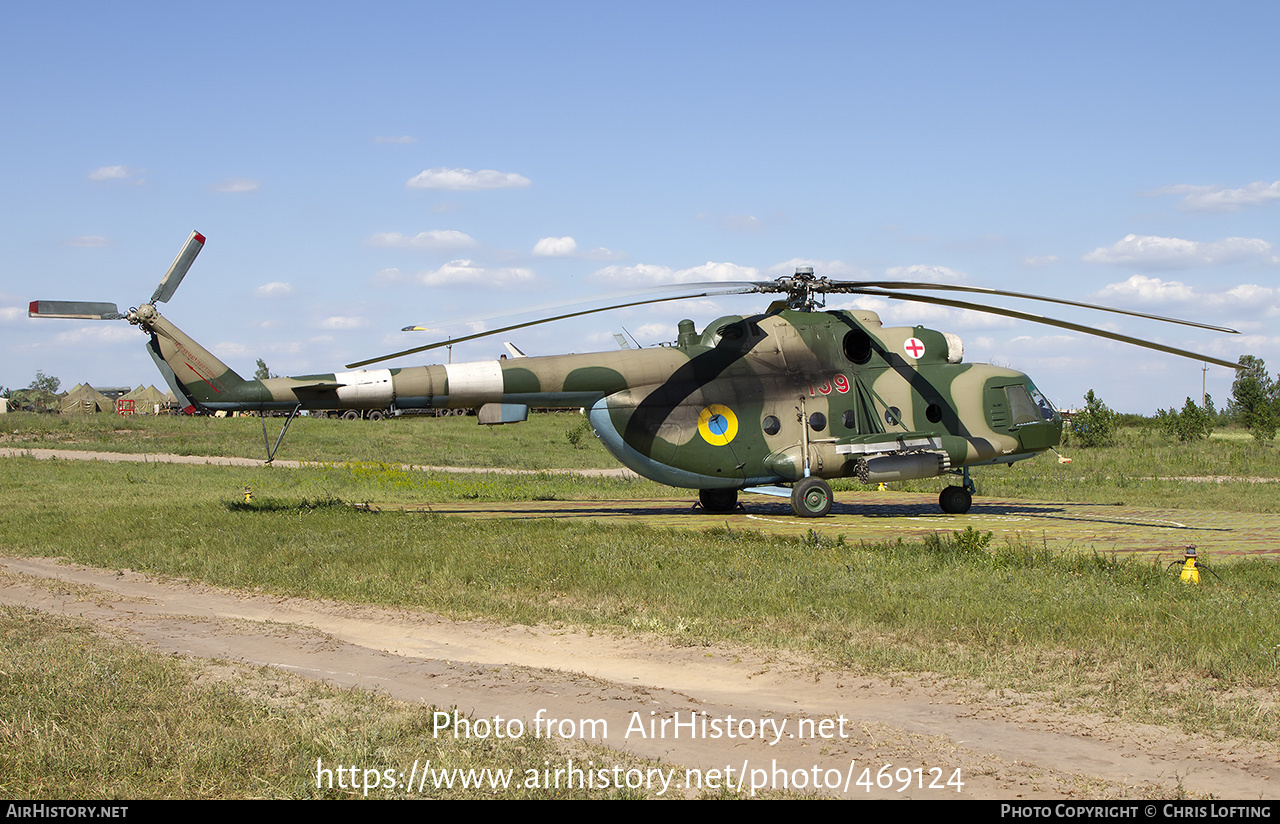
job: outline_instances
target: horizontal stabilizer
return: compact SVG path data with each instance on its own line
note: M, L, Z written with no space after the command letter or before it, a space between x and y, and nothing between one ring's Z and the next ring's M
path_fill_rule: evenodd
M290 387L295 392L315 392L331 390L335 390L346 386L347 384L335 381L322 381L300 386Z
M495 425L524 422L528 419L529 409L528 405L520 404L491 403L480 406L477 412L478 423L482 425Z
M122 319L126 316L119 313L117 305L113 303L103 302L68 301L45 301L37 300L29 303L29 317L84 319Z

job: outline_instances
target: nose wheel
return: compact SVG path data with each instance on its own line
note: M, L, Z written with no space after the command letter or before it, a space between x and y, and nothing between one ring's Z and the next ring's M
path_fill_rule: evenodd
M791 501L795 514L800 517L824 517L830 513L833 502L833 494L829 485L822 478L808 477L793 485L791 495Z
M939 500L941 509L948 514L964 514L970 510L972 503L972 494L968 489L962 486L948 486L941 492Z

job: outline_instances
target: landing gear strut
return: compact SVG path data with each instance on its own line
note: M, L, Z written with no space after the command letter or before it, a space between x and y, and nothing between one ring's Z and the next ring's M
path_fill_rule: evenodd
M271 446L269 440L265 423L265 411L260 410L260 418L262 422L264 438L264 443L267 448L267 457L266 464L270 465L274 460L274 456L278 450L284 438L289 425L298 414L301 409L301 404L297 404L290 412L281 430L274 447Z

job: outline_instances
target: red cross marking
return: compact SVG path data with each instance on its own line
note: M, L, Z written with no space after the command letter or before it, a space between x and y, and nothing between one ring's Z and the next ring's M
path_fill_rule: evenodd
M904 350L908 352L913 358L919 359L925 350L925 345L917 338L913 337L908 339L904 345Z

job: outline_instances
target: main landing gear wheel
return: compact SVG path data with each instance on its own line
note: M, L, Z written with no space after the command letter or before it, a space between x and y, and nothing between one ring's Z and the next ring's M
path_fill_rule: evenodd
M716 488L718 489L705 489L699 490L699 502L703 510L709 513L727 513L732 511L737 507L738 490L732 489Z
M939 500L941 509L948 514L963 514L968 512L972 504L972 496L969 490L962 486L948 486L941 492Z
M791 501L795 514L800 517L824 517L830 513L833 502L833 494L829 485L823 479L812 477L804 479L793 486L791 494Z

